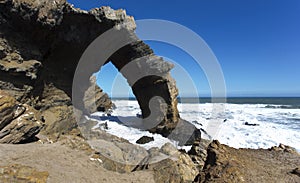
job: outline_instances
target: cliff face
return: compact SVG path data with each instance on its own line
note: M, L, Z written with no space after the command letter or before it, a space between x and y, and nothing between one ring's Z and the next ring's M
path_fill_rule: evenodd
M51 127L51 131L60 133L76 127L76 123L72 114L72 87L74 74L79 60L84 51L93 40L106 31L123 23L130 34L134 34L135 23L132 17L126 15L125 10L113 10L108 7L97 8L87 12L74 8L64 0L0 0L0 88L16 98L19 102L26 103L40 111L45 118L46 128L45 133L49 132L47 127ZM153 54L151 48L140 40L136 40L116 51L106 62L111 61L122 73L128 80L139 103L144 118L149 117L151 113L159 113L163 110L163 116L158 119L159 124L150 131L163 133L166 137L179 121L179 114L177 108L177 98L178 93L175 82L169 72L173 66ZM143 67L133 63L138 71L143 72L145 68L157 72L160 76L147 76L132 84L131 79L132 75L121 71L129 63L138 60L144 63ZM108 97L100 88L96 88L97 94L102 99L89 100L90 106L92 101L96 101L94 107L84 105L88 113L97 110L109 110L113 105ZM84 78L81 88L82 92L81 96L82 102L86 92L91 87L89 78ZM150 110L149 103L154 96L162 97L154 101L157 107ZM99 67L85 72L89 77L100 69Z

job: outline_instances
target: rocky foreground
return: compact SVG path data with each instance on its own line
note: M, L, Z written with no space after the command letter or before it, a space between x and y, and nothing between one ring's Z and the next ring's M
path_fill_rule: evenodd
M186 154L183 159L173 160L166 160L162 162L146 166L138 169L134 169L118 165L113 162L106 162L97 151L90 149L83 139L79 137L70 136L66 136L58 142L54 143L34 143L18 145L0 145L0 182L47 182L51 183L64 182L72 182L76 183L87 182L122 182L126 183L151 182L233 182L279 182L296 183L300 181L300 174L299 169L300 161L299 154L288 147L283 146L265 150L239 149L230 148L215 141L211 143L206 151L202 149L202 153L207 153L207 159L204 163L204 169L197 169L196 168ZM190 156L193 161L195 156ZM177 152L174 149L173 153Z
M81 55L86 47L98 36L109 29L119 29L121 25L127 30L130 37L134 35L135 23L132 17L126 15L125 10L114 10L108 7L104 7L87 12L74 8L63 0L0 0L0 182L144 182L172 183L201 182L300 182L300 156L293 148L282 145L268 149L235 149L221 144L217 141L210 142L200 138L200 131L179 117L177 106L177 90L175 82L169 73L173 66L155 55L149 46L138 39L122 48L112 55L106 62L110 61L120 70L124 66L137 58L144 64L140 69L147 69L159 73L162 77L146 77L142 82L132 85L133 90L139 102L144 118L148 117L150 110L148 106L149 100L155 95L161 96L167 103L158 102L156 111L160 112L166 109L161 119L162 122L149 131L168 136L176 125L187 127L193 131L186 132L184 127L172 134L174 138L178 137L182 138L193 133L192 137L186 143L193 146L189 152L178 150L170 144L166 144L161 148L154 148L147 150L139 146L131 144L126 140L109 134L100 129L90 130L95 125L94 121L83 119L79 122L75 119L72 96L72 83L75 70ZM84 81L82 97L83 113L87 114L97 111L103 111L109 113L113 108L113 104L108 97L95 83L95 78L90 76L100 68L96 68L88 72ZM130 84L130 75L123 74Z

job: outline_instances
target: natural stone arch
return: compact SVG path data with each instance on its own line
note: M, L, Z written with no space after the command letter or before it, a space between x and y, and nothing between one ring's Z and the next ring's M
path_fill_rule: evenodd
M99 37L87 48L78 64L76 73L74 77L73 90L73 103L75 100L75 107L80 107L82 101L80 96L83 94L87 87L86 84L89 77L92 73L96 72L95 68L101 67L101 60L107 57L107 63L110 59L127 80L132 87L140 105L144 118L141 123L140 127L161 134L166 137L170 138L179 142L180 145L190 145L196 140L200 140L201 132L191 124L179 118L177 107L177 89L169 71L172 69L173 65L164 61L163 59L154 55L152 50L140 40L135 35L132 30L113 28ZM106 48L106 44L111 46L115 41L119 42L115 45L125 45L127 46L113 47ZM105 56L99 55L98 50L103 50L107 49L108 51L101 54ZM74 91L79 91L79 95L77 92L74 98ZM112 54L110 51L117 49ZM149 119L147 115L153 116ZM150 104L154 101L154 105Z
M72 93L72 83L78 62L86 48L99 36L111 29L123 30L127 31L128 37L135 37L134 30L136 26L133 17L127 16L125 10L114 10L108 7L97 8L87 12L75 8L64 0L46 1L40 1L36 0L32 1L23 0L17 1L5 0L0 2L0 32L1 34L0 43L5 46L0 51L0 57L9 60L1 62L0 76L0 83L1 89L8 91L19 101L29 103L44 114L44 112L50 113L49 118L44 117L47 124L45 129L46 133L65 133L76 127L76 122L73 118L70 109L75 99L70 100ZM177 96L178 92L174 81L170 75L171 65L154 55L152 50L147 45L137 38L133 41L124 45L117 50L112 55L108 55L107 62L111 61L121 72L124 67L137 59L140 62L145 63L146 67L158 72L160 75L148 76L134 83L130 81L129 76L124 73L123 74L132 85L133 90L138 100L145 118L150 114L149 101L154 96L160 96L166 103L166 112L161 120L159 126L150 130L168 136L175 127L182 121L179 117L177 106ZM87 72L87 77L82 78L82 85L77 89L82 90L81 103L84 96L84 92L89 88L89 78L91 74L98 71L99 67L95 67ZM103 50L97 50L102 53L106 49L104 46ZM160 100L156 110L159 112L159 105L161 101ZM189 132L184 134L191 135ZM12 68L9 64L13 64ZM53 121L53 116L56 116Z
M141 127L142 128L168 136L172 130L176 127L179 119L179 114L177 108L177 99L178 91L176 87L175 80L170 76L170 71L173 67L173 64L166 62L160 57L154 55L152 49L142 41L136 38L133 31L127 29L122 31L118 29L114 28L111 30L114 34L112 35L120 34L120 36L114 39L119 39L130 40L126 46L121 47L110 55L108 53L108 58L105 63L111 62L122 74L127 80L129 84L132 88L133 92L137 99L141 109L144 123ZM103 59L97 51L91 50L96 48L102 50L107 44L109 45L114 40L99 39L89 46L79 62L74 79L73 88L73 102L75 99L75 106L85 112L85 105L81 104L81 97L88 87L86 83L88 78L95 72L95 68L100 68L101 73L101 67L104 62L98 61L96 59ZM131 39L126 37L134 37ZM153 103L152 108L151 107L151 102Z

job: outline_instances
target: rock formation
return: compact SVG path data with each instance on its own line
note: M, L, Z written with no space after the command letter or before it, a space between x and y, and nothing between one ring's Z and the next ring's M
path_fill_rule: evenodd
M108 96L96 84L95 77L90 77L103 66L97 63L92 69L78 68L84 70L78 87L74 87L73 82L77 67L80 59L85 50L98 36L111 29L121 32L125 29L124 39L133 38L130 42L111 53L104 62L111 62L123 75L131 86L140 106L144 120L144 127L154 133L156 132L180 140L192 141L200 138L200 131L185 121L180 119L177 107L177 99L178 91L174 80L169 73L173 65L154 55L151 48L135 36L135 23L132 17L126 15L125 10L113 10L108 7L97 8L87 12L74 8L64 0L0 0L0 89L1 93L0 104L0 143L25 143L34 141L39 139L41 143L51 143L58 140L64 145L70 145L75 148L79 146L88 147L83 143L78 141L65 144L63 139L70 134L72 138L81 138L80 128L84 134L88 127L76 122L73 107L88 115L96 111L108 112L114 107ZM100 130L86 133L89 145L97 151L91 158L95 160L99 160L106 169L120 172L128 172L140 170L153 170L159 182L169 181L178 182L192 181L197 174L197 170L189 156L180 152L170 145L160 150L156 149L150 151L104 132ZM4 174L13 176L17 179L23 175L18 173L19 169L39 174L29 167L24 167L19 166L8 166L3 169ZM162 163L150 164L157 155L167 156L171 151L179 156L179 160L168 159ZM74 89L79 91L79 103L72 93ZM137 73L147 73L139 78L135 77ZM79 149L88 153L92 152L89 148ZM168 178L165 173L175 173L172 177ZM9 173L11 168L18 174L13 175ZM106 148L105 145L114 148L113 152ZM180 124L178 129L172 133L177 124ZM31 175L25 179L32 181ZM93 143L99 143L104 146L94 145ZM148 167L142 166L141 162L145 163ZM127 163L134 160L134 164ZM40 179L45 180L46 175ZM100 50L101 54L106 50ZM102 45L106 46L104 41Z
M93 156L94 159L99 160L106 169L116 171L121 173L141 171L153 171L156 182L171 182L175 183L192 182L197 175L199 171L188 154L179 151L172 145L168 143L161 148L152 148L147 150L137 145L131 144L126 140L106 133L100 129L94 129L89 132L88 143L96 152ZM87 121L85 125L81 129L82 131L87 130L91 127L88 126L94 126L96 122L92 121Z
M0 143L10 143L15 144L29 142L35 140L35 135L39 133L43 125L42 121L41 121L39 112L34 109L26 104L24 105L20 104L12 97L3 92L0 91L0 117L1 115L0 122Z
M48 178L49 174L48 172L44 172L38 171L31 167L26 166L22 165L16 164L15 165L5 166L0 166L0 180L2 183L21 182L31 182L46 183Z
M134 35L135 23L132 17L126 15L125 10L113 10L108 7L97 8L87 12L74 8L64 0L53 0L49 1L35 0L1 0L0 7L0 89L6 91L20 102L27 103L42 112L50 110L55 119L45 119L46 126L58 125L58 121L73 121L73 125L61 123L61 127L72 128L76 126L74 120L69 116L70 112L73 79L77 64L84 51L93 40L106 31L112 29L119 29L119 25L128 31L128 36ZM152 114L161 114L159 118L152 118L144 123L154 123L155 126L148 125L152 132L162 132L156 129L165 128L163 135L168 136L178 123L179 117L177 106L177 98L178 92L174 81L169 72L173 65L154 55L150 47L137 38L112 54L104 63L111 61L129 82L140 105L143 117L147 118ZM97 88L97 99L88 101L95 102L92 111L90 103L88 109L83 103L85 91L89 90L89 80L91 75L99 70L101 65L85 72L88 78L84 77L80 86L81 93L79 105L74 107L82 109L85 114L97 110L109 110L112 106L107 95ZM141 78L133 79L134 74L121 70L130 63L138 72L149 72L157 74ZM150 109L149 104L150 100L158 96L154 101L155 107ZM61 118L61 113L67 114L65 118ZM56 132L61 133L60 127Z
M138 144L146 144L155 140L154 139L153 137L144 136L142 137L135 142Z
M85 91L84 98L84 102L85 108L89 114L91 114L98 111L104 112L111 113L113 108L115 107L111 100L109 98L107 94L103 92L103 90L97 85L96 80L96 76L92 76L90 79L90 87Z
M0 0L0 148L0 182L18 181L31 182L71 182L76 179L80 182L143 182L171 182L175 183L198 182L299 182L299 154L292 149L283 145L266 150L236 149L215 142L200 141L200 131L188 122L180 118L177 108L177 98L178 92L174 80L169 73L173 65L154 55L150 47L134 35L135 23L132 17L126 15L125 10L113 10L107 6L88 11L77 10L64 0ZM154 133L158 133L178 141L180 145L192 145L192 149L188 152L178 150L170 144L166 144L161 148L152 148L148 150L98 129L90 129L96 124L92 121L83 120L78 124L73 109L73 104L86 115L96 111L108 111L114 106L108 97L95 83L95 78L91 76L100 69L101 64L97 63L89 70L84 70L82 77L76 88L72 88L74 75L81 56L93 40L110 29L124 33L123 38L131 41L108 56L104 63L112 62L128 81L139 103L144 121L143 127ZM79 90L79 102L74 103L72 89ZM100 54L106 50L99 50ZM82 134L87 135L83 139Z
M204 167L205 163L207 159L207 149L210 143L210 141L209 140L201 139L201 143L200 141L195 141L190 150L188 153L194 163L200 172L201 171L202 171Z
M278 147L273 147L269 149L235 149L225 145L220 144L218 141L213 141L209 146L207 152L207 159L203 171L197 176L196 182L267 182L291 182L295 183L300 181L300 177L293 173L293 170L299 166L300 162L299 154L292 148L287 146L281 145Z
M141 165L136 167L135 170L150 170L154 171L155 177L156 182L170 182L175 183L192 182L196 176L198 171L195 165L189 156L185 153L179 152L172 144L166 143L161 149L155 148L148 150L149 154L141 163ZM161 157L163 161L158 161ZM166 155L169 158L165 158Z

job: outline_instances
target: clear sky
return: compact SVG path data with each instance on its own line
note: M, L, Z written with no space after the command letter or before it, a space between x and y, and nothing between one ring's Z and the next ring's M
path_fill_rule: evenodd
M126 9L128 15L134 16L136 20L145 19L161 19L173 21L183 25L194 31L202 37L210 47L218 59L222 67L226 83L228 96L300 96L300 0L294 0L187 0L183 1L175 0L154 0L150 1L136 0L90 0L86 1L78 0L69 0L67 1L82 9L88 10L92 8L103 6L110 6L115 9ZM194 65L195 63L191 57L181 50L173 46L151 41L147 42L154 49L155 53L177 63L186 70L194 81L200 95L205 96L209 95L210 91L210 87L204 74L201 69ZM107 78L99 84L106 92L110 93L113 81L117 72L112 65L106 65L101 71L100 78ZM194 94L186 83L184 77L177 76L177 67L172 73L177 81L181 96L190 96Z

